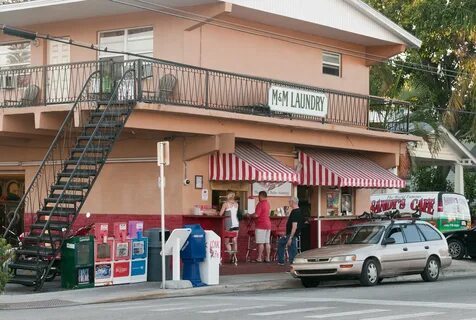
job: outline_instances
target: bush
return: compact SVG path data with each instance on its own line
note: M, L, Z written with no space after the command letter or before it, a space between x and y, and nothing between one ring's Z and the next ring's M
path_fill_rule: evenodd
M9 278L8 268L5 267L6 263L11 257L11 250L10 252L11 247L8 244L5 239L1 238L0 239L0 293L2 293Z

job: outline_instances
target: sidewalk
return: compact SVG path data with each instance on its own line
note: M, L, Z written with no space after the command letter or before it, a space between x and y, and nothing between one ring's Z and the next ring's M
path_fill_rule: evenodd
M300 281L292 278L289 273L276 273L220 276L220 285L206 287L186 289L170 289L164 290L160 288L160 283L150 282L135 284L75 290L58 290L59 282L50 283L45 287L46 292L34 293L32 289L17 285L8 285L6 294L0 296L0 310L5 310L33 308L42 308L102 303L176 297L245 292L255 292L267 290L302 288ZM441 278L446 279L461 277L476 277L476 261L465 260L463 261L454 261L451 267L442 271ZM406 276L393 279L387 279L386 282L419 280L420 276Z

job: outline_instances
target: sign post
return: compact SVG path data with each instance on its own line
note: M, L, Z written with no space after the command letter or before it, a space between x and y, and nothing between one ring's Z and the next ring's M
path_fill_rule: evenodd
M161 208L160 212L161 216L161 243L162 249L165 247L165 177L164 172L165 166L170 165L169 152L169 144L168 140L163 142L157 142L157 157L158 165L160 169L160 194ZM164 251L162 250L162 262L161 260L162 268L162 288L165 289L166 287L166 270L165 268L166 264Z

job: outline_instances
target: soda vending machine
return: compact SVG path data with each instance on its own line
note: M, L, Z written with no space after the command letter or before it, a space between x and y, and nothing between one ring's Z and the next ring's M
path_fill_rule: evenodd
M113 285L113 279L112 275L113 269L113 255L112 253L114 245L114 241L113 238L109 237L109 227L108 223L95 223L95 228L95 286Z
M148 238L143 237L143 221L129 221L129 233L131 238L131 245L132 249L131 256L131 282L143 282L147 281L147 271L148 243Z
M131 252L131 241L128 237L127 230L127 223L123 222L114 223L114 231L113 262L113 284L119 284L130 283L130 274Z

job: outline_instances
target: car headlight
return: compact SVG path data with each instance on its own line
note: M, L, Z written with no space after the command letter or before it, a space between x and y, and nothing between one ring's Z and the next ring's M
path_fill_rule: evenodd
M307 259L301 258L295 258L293 261L294 264L298 264L307 263Z
M346 256L340 256L334 257L330 259L330 262L349 262L356 261L356 255L350 255Z

